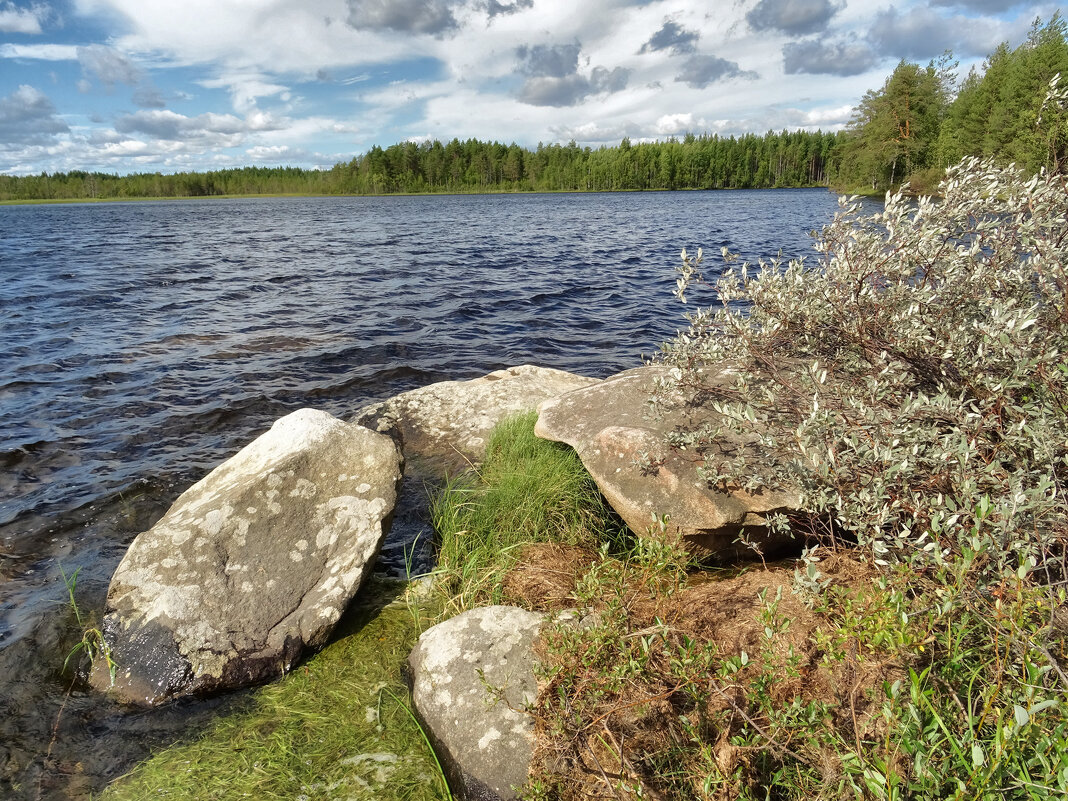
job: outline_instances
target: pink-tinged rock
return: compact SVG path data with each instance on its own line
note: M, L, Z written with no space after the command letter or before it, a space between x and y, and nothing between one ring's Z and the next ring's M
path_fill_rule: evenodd
M668 448L664 435L678 428L693 428L713 420L714 413L706 407L679 402L655 418L649 405L656 377L664 375L663 367L642 367L608 378L601 383L550 399L541 404L535 433L542 438L566 443L574 448L607 500L632 530L639 533L658 528L657 520L667 517L667 534L679 537L695 555L734 558L752 552L736 542L741 531L769 552L785 545L783 536L771 537L766 526L766 515L799 510L799 496L790 489L749 492L739 489L725 491L711 486L696 472L705 462L697 453ZM721 452L741 446L725 437L713 446Z

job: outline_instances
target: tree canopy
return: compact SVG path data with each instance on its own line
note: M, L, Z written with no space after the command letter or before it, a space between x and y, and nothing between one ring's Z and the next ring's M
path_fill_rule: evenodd
M973 69L959 84L955 81L949 56L923 67L902 60L880 90L869 91L858 105L841 147L841 159L835 182L841 186L885 190L911 178L915 188L925 189L934 184L946 168L967 156L988 157L1000 163L1016 163L1030 173L1042 168L1061 172L1066 157L1065 108L1063 102L1047 103L1050 83L1056 74L1068 75L1068 45L1065 38L1066 26L1058 11L1045 26L1037 19L1026 41L1013 50L1004 42L988 57L981 72Z

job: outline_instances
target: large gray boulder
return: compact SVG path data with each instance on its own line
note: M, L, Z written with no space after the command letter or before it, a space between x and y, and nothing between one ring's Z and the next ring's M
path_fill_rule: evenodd
M542 401L568 391L598 385L598 380L550 368L524 365L500 370L472 380L440 382L406 392L364 408L353 418L353 422L390 435L401 442L405 457L416 472L435 477L463 470L483 460L488 432L502 419L521 412L535 410Z
M113 576L109 589L103 631L117 669L113 691L126 701L155 703L177 696L208 693L258 682L288 670L306 650L320 648L371 568L380 547L395 501L402 459L392 439L308 408L281 417L272 428L181 495L157 524L134 540ZM96 660L91 682L101 689L111 686L103 660Z
M490 801L516 799L515 789L526 782L533 751L534 720L524 711L538 696L533 646L545 616L514 607L492 606L467 611L424 632L408 659L415 707L449 776L451 786L471 801Z
M657 377L663 377L665 368L649 366L626 371L596 385L547 400L540 407L535 433L549 440L563 442L574 448L606 499L632 530L641 534L654 527L658 519L667 516L667 534L680 539L698 557L734 558L746 555L747 549L736 542L741 531L771 553L786 543L769 535L765 518L772 513L798 511L799 495L788 488L755 492L715 489L697 474L704 461L692 451L681 452L667 447L664 436L674 430L692 430L715 421L714 411L689 399L667 404L659 418L652 415L649 404ZM721 453L747 445L725 436L713 446Z

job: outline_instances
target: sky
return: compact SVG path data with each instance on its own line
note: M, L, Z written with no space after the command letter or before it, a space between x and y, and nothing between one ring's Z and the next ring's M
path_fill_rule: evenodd
M534 147L541 141L596 146L704 133L731 135L780 129L839 130L866 90L879 88L901 58L924 64L951 49L962 76L1002 42L1019 45L1037 17L1048 22L1058 5L1007 0L725 0L256 0L0 0L0 175L83 170L117 173L198 171L252 165L318 168L349 160L373 147L409 140L475 138Z

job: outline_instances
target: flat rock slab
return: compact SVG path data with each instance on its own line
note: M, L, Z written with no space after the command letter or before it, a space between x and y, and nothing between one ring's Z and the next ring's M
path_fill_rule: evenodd
M154 704L178 696L214 692L258 682L287 671L307 650L322 646L376 559L395 502L402 458L391 438L344 422L322 412L304 408L279 419L272 428L181 495L158 523L132 541L109 586L103 630L118 668L113 691L123 700ZM105 690L111 685L99 659L90 681Z
M508 606L490 606L466 612L424 631L408 659L412 680L414 705L449 776L451 786L471 801L497 801L517 798L514 789L526 783L533 751L534 733L533 718L524 711L537 697L533 644L545 620L543 615Z
M550 368L525 365L496 371L474 380L440 382L406 392L363 409L353 418L353 422L392 436L400 442L410 470L436 478L461 471L481 462L485 455L487 437L491 429L504 418L522 412L535 410L542 401L569 391L598 385L598 380Z
M767 514L798 510L798 494L788 490L751 493L741 490L727 491L711 488L696 470L705 463L692 452L681 452L668 447L664 435L672 430L697 428L714 418L710 409L680 402L664 410L660 419L654 419L649 404L657 377L663 377L666 369L652 366L633 369L609 378L598 384L547 400L540 407L535 433L542 438L566 443L574 448L606 499L632 530L640 534L656 527L656 520L667 516L667 534L680 537L695 556L729 558L745 555L748 549L735 543L740 531L773 551L784 543L770 538L766 525ZM715 446L723 451L741 446L725 438Z

